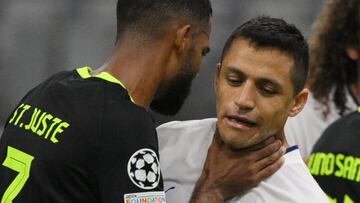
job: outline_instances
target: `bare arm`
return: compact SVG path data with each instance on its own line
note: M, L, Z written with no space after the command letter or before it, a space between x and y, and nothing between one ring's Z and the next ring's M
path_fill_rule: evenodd
M259 144L250 148L236 151L229 149L221 140L219 135L215 134L213 141L209 149L202 173L197 182L191 198L190 203L215 203L224 202L225 200L240 194L258 184L264 179L275 173L280 168L284 161L282 157L286 150L281 146L281 142L273 137L271 137Z

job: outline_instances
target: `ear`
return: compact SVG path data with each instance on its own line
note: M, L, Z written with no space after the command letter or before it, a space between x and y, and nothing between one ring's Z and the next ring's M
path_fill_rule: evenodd
M192 29L191 25L187 25L179 25L176 30L175 40L174 44L175 42L176 49L178 53L182 53L183 52L190 47L191 47L192 39Z
M216 67L216 72L214 82L215 92L216 94L217 90L218 80L220 76L221 66L223 64L219 63L218 63Z
M307 88L304 88L302 91L295 96L294 103L291 109L290 108L289 116L292 117L296 116L297 114L301 112L305 105L308 97L309 91Z
M346 49L347 54L350 59L355 61L359 60L360 56L359 52L357 50L354 46L347 46Z

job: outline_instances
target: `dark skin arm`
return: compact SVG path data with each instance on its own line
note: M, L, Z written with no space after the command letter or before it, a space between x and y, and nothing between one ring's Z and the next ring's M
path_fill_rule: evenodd
M238 150L232 150L225 145L221 139L218 133L215 133L211 146L209 148L207 156L202 173L197 182L191 198L190 203L217 203L224 202L225 200L241 194L245 191L250 189L256 186L264 179L270 176L278 170L284 162L282 156L286 152L280 140L276 139L272 136L263 142L249 148Z

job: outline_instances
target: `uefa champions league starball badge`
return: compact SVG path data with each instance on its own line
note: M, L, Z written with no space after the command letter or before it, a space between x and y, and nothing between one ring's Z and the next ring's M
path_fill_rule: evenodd
M128 174L131 180L137 187L148 190L157 187L159 183L160 179L160 170L159 161L156 154L153 150L145 148L137 151L132 155L128 162Z

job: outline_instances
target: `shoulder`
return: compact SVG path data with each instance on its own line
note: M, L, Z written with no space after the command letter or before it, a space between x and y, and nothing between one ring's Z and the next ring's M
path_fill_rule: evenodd
M161 125L156 129L158 134L160 146L162 145L166 145L167 142L176 142L180 141L184 139L187 140L187 139L190 135L193 139L203 137L207 135L211 137L213 136L213 132L215 132L217 119L215 118L210 118L206 119L199 120L179 121L174 121L166 123L162 125Z
M98 85L90 85L88 81L82 79L77 75L75 70L71 71L63 71L52 76L30 91L26 97L22 102L32 107L37 110L50 114L54 117L58 117L71 123L78 127L81 124L88 128L89 124L93 124L99 121L93 117L98 117L103 96Z
M342 117L327 127L313 148L313 152L339 152L337 151L344 152L353 153L358 151L354 144L360 142L360 137L358 136L360 132L359 124L360 122L360 113L357 111L348 114ZM341 140L338 139L341 135Z
M30 95L26 98L26 102L52 114L59 115L74 124L74 126L87 134L97 134L101 128L107 127L107 129L113 126L116 132L117 126L125 125L129 127L134 127L138 125L149 127L155 132L154 126L151 118L148 112L143 108L133 103L126 89L119 85L96 77L90 77L84 78L75 70L71 71L66 71L56 74L45 81L35 88Z
M196 131L205 129L213 127L216 123L217 119L215 118L208 118L206 119L198 120L178 121L174 121L163 124L158 127L157 128L158 133L161 134L167 134L174 131L179 132L179 130L182 131L187 131L191 132L192 131Z
M358 124L360 120L360 112L357 111L353 112L352 112L340 118L328 126L327 130L334 130L338 128L343 128L341 129L354 127L358 126Z
M158 127L157 129L159 144L160 153L163 159L168 160L164 163L168 164L177 157L181 159L182 157L186 157L191 155L197 159L203 159L202 154L203 152L206 156L206 152L212 140L214 133L216 129L216 118L211 118L209 119L198 120L184 121L176 121L164 124Z

